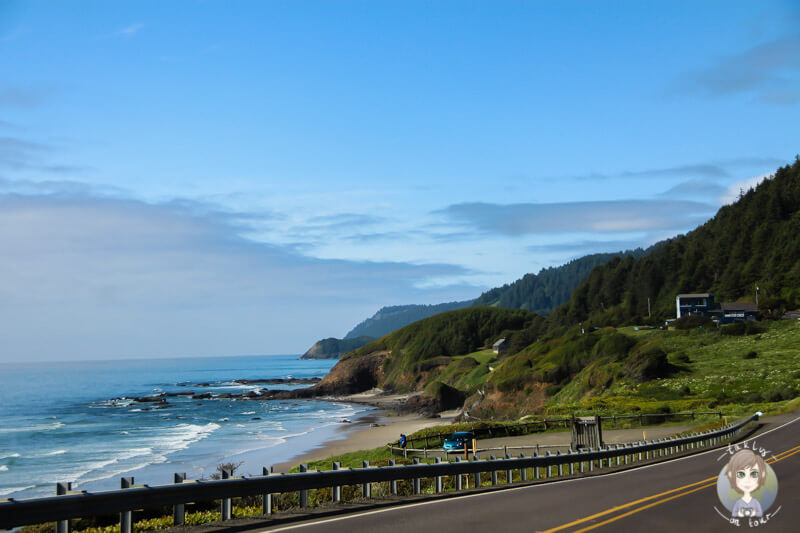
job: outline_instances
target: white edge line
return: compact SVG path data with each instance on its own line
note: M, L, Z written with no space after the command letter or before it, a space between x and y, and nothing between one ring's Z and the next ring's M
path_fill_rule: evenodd
M590 476L560 480L547 483L542 483L492 491L437 499L429 501L402 505L397 505L382 509L349 514L339 517L286 526L275 529L265 529L257 530L253 533L285 531L340 521L355 518L434 504L478 497L501 492L505 493L513 491L535 489L565 483L577 482L609 476L621 475L640 471L648 468L662 466L669 463L690 459L714 452L719 452L720 448L714 448L709 450L652 464L627 469L622 471L612 472ZM754 440L800 420L800 416L777 427L759 434L741 442L748 442Z

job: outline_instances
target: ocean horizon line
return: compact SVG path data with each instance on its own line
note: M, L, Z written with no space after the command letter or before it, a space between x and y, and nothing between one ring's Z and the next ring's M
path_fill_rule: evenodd
M30 361L22 360L0 361L0 366L13 366L28 367L43 364L64 364L87 363L111 363L145 361L171 361L207 359L242 358L281 357L301 357L303 353L276 353L274 354L246 354L210 355L196 356L192 355L139 357L123 357L115 359L102 359L40 360Z

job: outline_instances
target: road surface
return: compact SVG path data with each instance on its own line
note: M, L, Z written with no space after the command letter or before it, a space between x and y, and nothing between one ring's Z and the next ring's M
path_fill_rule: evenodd
M312 533L333 532L388 532L432 531L436 533L495 532L535 532L622 531L655 533L660 532L725 532L750 530L754 526L766 531L800 531L800 412L762 420L759 432L746 441L768 451L768 460L777 475L779 488L775 502L765 513L765 523L749 525L748 519L740 519L739 526L729 523L728 513L717 498L715 479L729 458L727 450L719 449L630 470L603 475L555 482L391 507L288 525L278 525L250 530Z

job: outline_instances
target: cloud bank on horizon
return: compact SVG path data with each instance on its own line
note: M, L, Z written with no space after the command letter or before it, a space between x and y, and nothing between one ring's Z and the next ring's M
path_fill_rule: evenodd
M67 2L52 5L12 3L0 7L0 71L15 74L0 79L0 334L5 341L0 361L299 353L320 337L339 336L383 305L443 302L477 297L481 291L586 254L646 246L691 229L795 156L794 128L800 115L797 9L779 2L766 7L723 3L689 6L622 3L599 13L558 5L477 3L473 5L280 3L235 5L207 2L188 12L170 4L133 2L94 5L78 20ZM702 23L713 16L720 27Z

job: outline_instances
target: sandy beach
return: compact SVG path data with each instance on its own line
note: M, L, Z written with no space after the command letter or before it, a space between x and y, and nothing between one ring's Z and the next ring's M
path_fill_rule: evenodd
M344 424L338 428L333 437L323 444L296 456L287 461L273 465L274 472L286 472L297 464L323 459L335 455L361 450L376 448L398 440L401 433L407 435L428 427L452 423L453 419L460 413L456 410L440 413L438 418L425 417L417 414L396 414L395 410L416 394L387 394L382 390L377 388L366 392L336 398L319 398L332 401L370 405L380 408L377 412L355 419L349 424Z
M298 464L318 460L345 453L376 448L398 440L401 433L408 435L425 428L452 423L459 414L458 410L440 413L438 418L425 417L417 414L396 415L393 410L406 401L413 394L386 394L378 388L367 392L349 396L325 399L341 402L366 404L378 407L378 411L360 417L347 424L341 424L327 441L284 462L273 464L274 472L285 473ZM539 433L516 437L482 439L479 444L480 449L495 449L509 447L509 451L515 447L541 446L552 449L565 449L569 448L570 432L559 432ZM689 426L664 426L660 427L604 431L604 441L608 443L632 442L645 438L662 438L687 430ZM437 452L431 452L432 457Z
M273 465L274 472L286 472L295 465L311 461L323 459L334 455L383 446L390 442L398 440L401 433L409 434L428 427L450 423L453 417L429 418L414 414L406 415L393 415L385 413L368 415L338 428L335 438L316 448L297 456L286 462Z

